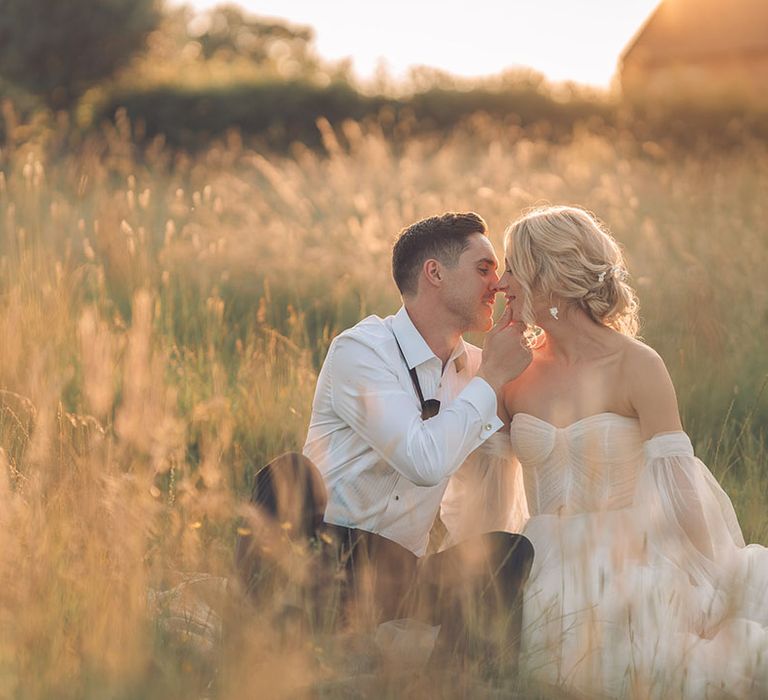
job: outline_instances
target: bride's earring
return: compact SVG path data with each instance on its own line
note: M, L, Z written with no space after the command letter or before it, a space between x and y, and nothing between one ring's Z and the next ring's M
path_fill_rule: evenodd
M549 312L552 317L554 320L558 320L558 313L559 311L557 306L556 305L549 308Z

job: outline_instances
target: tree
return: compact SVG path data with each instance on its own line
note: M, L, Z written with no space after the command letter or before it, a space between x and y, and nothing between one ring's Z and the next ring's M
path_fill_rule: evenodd
M160 18L158 0L0 0L0 75L9 82L41 96L50 106L58 108L68 107L90 86L110 76L143 46L146 36L158 25Z
M298 74L309 74L319 69L319 61L315 55L313 46L314 32L310 27L293 25L285 21L268 19L249 14L236 4L222 4L198 15L188 25L189 37L200 45L201 53L204 59L233 60L239 58L245 58L260 66L275 68L279 73Z

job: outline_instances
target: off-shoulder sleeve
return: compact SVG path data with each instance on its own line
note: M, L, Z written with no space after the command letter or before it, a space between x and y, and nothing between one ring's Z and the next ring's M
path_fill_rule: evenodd
M520 533L529 517L521 465L514 454L506 431L499 431L471 453L459 470L452 475L442 500L440 514L448 534L441 548L446 548L474 536L488 532L497 531Z
M694 454L690 439L683 431L657 435L644 444L645 463L640 475L635 496L635 506L647 515L649 546L655 549L655 554L686 570L694 581L712 581L731 568L745 542L731 501L709 470Z

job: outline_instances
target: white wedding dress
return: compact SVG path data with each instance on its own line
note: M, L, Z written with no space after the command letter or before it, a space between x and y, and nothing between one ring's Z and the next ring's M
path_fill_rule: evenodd
M706 467L695 456L685 432L663 433L643 442L638 420L611 413L596 414L561 429L525 413L516 414L510 429L512 451L521 465L530 518L523 531L536 548L533 567L525 592L521 667L534 680L554 684L590 697L673 698L768 697L768 549L757 545L745 546L731 502Z

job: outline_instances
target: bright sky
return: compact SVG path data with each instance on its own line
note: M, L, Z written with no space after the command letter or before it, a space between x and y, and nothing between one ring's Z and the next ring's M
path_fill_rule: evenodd
M242 0L236 3L258 15L283 18L292 22L312 26L316 32L316 46L321 57L333 60L351 56L357 74L363 78L371 77L382 58L394 77L403 77L410 65L429 65L463 76L493 75L509 67L530 66L555 81L570 80L602 87L608 86L623 48L658 4L659 0L477 0L460 2L456 0L389 0L385 2L366 2L362 0ZM205 8L220 4L223 0L187 0L195 8Z

